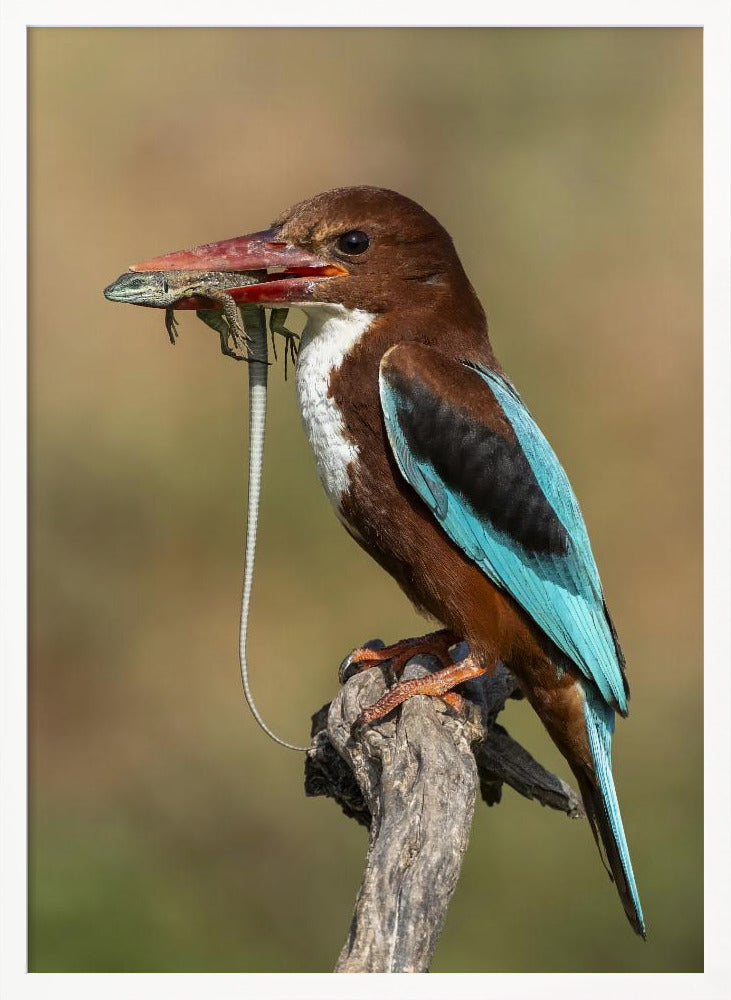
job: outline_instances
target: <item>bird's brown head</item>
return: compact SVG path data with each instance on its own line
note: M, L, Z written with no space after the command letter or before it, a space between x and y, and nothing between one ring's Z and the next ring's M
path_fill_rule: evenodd
M262 282L237 290L237 300L268 305L293 304L309 310L324 302L376 313L423 307L438 310L458 306L461 313L467 308L475 313L474 322L484 322L482 311L458 257L449 234L432 215L411 199L387 189L364 186L334 189L299 203L279 216L268 230L159 257L134 266L132 270L171 270L262 271Z
M450 236L436 219L415 202L393 191L370 187L352 187L330 191L295 206L277 219L273 228L287 243L304 248L318 257L344 269L346 273L318 282L313 297L320 301L330 301L376 313L396 308L403 303L421 299L437 303L454 284L468 283Z

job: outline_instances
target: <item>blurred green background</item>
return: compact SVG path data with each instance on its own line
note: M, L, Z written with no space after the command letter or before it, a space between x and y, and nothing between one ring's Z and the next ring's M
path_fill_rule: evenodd
M328 971L345 937L366 851L366 834L328 801L304 799L301 757L278 749L254 726L241 695L236 652L245 504L247 373L220 353L215 334L183 312L178 347L169 347L161 313L107 303L101 289L137 259L264 227L289 204L333 186L367 183L395 188L425 205L449 229L488 314L495 349L560 455L582 502L609 601L627 653L633 698L630 720L617 726L615 773L649 928L648 944L633 938L586 827L507 792L499 808L477 807L471 844L433 967L434 971L696 971L702 969L701 460L701 122L702 34L695 29L41 29L30 30L31 893L30 968L34 971ZM285 384L280 366L273 371L251 658L255 695L268 722L289 739L306 740L310 714L336 693L338 662L349 649L375 634L392 641L425 626L395 586L340 529L320 489L300 422L291 380ZM569 775L526 703L509 706L505 722L543 762Z

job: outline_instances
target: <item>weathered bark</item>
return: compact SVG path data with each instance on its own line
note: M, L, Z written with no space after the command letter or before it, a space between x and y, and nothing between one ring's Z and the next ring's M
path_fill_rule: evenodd
M468 841L477 789L489 806L500 801L503 782L526 796L574 817L584 815L579 798L569 785L547 771L495 721L507 698L520 696L513 674L501 666L494 675L465 684L466 710L459 716L438 699L415 696L384 721L351 736L351 728L363 709L374 703L387 688L383 670L376 667L351 677L331 704L313 715L313 741L306 763L305 788L308 795L328 795L336 800L346 814L371 829L368 857L348 937L334 970L341 972L427 972L455 888ZM422 676L440 665L430 657L417 657L408 664L403 677Z

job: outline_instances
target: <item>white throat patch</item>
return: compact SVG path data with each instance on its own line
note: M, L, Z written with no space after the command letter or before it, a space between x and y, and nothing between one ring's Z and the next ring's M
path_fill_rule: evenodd
M302 335L296 369L296 383L303 423L314 454L320 479L328 497L339 513L342 495L348 490L350 482L348 467L357 457L358 449L347 436L342 415L335 401L329 394L330 377L333 370L339 368L347 354L367 330L374 318L374 314L361 310L349 310L337 304L320 304L306 307L307 323Z

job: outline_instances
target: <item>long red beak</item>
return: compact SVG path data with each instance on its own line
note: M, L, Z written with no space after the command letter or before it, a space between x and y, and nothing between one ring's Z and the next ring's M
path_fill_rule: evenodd
M237 302L267 303L307 301L311 298L317 279L347 274L346 269L322 259L304 250L279 239L273 229L254 233L163 255L131 266L130 271L174 271L261 272L261 283L227 290Z

